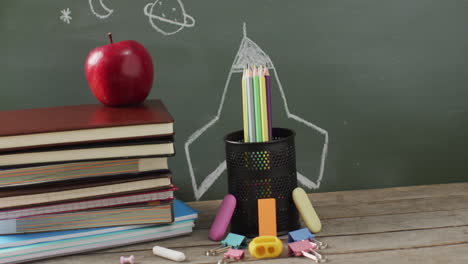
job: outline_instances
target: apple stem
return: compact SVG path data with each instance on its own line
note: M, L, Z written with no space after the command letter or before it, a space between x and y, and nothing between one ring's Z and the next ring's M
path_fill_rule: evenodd
M112 33L110 31L108 34L109 39L111 44L113 43Z

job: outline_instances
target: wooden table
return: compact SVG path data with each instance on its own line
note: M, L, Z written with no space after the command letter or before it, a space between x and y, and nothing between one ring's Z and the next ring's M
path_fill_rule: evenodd
M468 182L448 184L364 190L309 194L311 199L323 223L323 229L318 235L318 239L329 244L329 248L322 251L330 263L400 263L453 263L468 264ZM92 264L119 263L120 256L134 254L139 264L160 263L176 263L153 256L151 250L152 246L157 245L168 247L185 252L188 257L187 263L215 263L222 257L209 257L204 255L204 251L218 245L207 239L207 232L216 209L221 201L206 201L189 203L201 213L193 235L183 237L130 246L35 262L39 264L56 264L60 263L73 264ZM300 257L288 258L285 249L281 258L265 260L254 260L248 253L244 262L267 263L277 264L314 263L313 261Z

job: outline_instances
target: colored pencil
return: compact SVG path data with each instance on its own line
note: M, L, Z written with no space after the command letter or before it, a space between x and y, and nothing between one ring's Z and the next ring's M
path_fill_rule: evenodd
M254 95L255 115L255 126L256 142L263 142L262 132L261 111L260 87L259 77L257 68L254 64L253 69L253 79Z
M243 126L244 138L244 142L249 142L249 138L248 135L249 131L248 126L249 121L248 120L247 104L246 91L246 69L244 68L242 79L242 95L243 115Z
M267 106L266 85L264 73L264 69L261 65L258 72L259 75L260 87L261 111L261 115L262 119L261 118L262 128L262 137L263 141L269 141L268 128L268 117Z
M248 68L247 67L246 74L246 92L248 119L248 136L249 142L256 142L255 123L254 95L253 82L252 71Z
M271 85L270 79L270 75L267 67L266 66L264 75L265 77L267 105L268 126L268 130L269 140L273 140L272 131L272 115L271 88L270 83Z

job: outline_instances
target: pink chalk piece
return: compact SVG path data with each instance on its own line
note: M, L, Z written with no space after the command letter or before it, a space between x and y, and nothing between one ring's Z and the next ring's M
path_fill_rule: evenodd
M121 256L120 259L120 264L135 264L135 257L132 255L131 255L128 257Z
M296 242L288 243L288 251L290 256L300 256L304 255L302 253L303 251L308 252L317 248L316 244L314 244L307 240L303 240Z
M218 241L222 240L225 235L229 225L236 206L236 198L231 194L227 194L224 198L219 208L215 218L211 226L209 234L209 238L214 241Z
M224 252L224 259L232 259L239 260L243 258L244 256L244 250L238 249L234 249L230 248L225 254Z

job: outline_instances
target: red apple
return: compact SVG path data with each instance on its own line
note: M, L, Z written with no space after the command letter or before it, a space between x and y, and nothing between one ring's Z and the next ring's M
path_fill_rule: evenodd
M142 44L132 40L127 40L113 43L111 34L109 32L110 44L95 48L88 54L85 64L85 74L90 88L97 99L102 103L109 106L122 106L136 104L143 102L150 92L153 81L153 65L152 58Z

